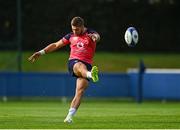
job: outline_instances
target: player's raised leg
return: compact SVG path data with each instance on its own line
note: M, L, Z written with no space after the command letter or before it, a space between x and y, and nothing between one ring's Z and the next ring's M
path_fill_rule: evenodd
M80 62L79 62L75 64L73 68L74 73L78 76L81 77L88 78L93 80L93 82L95 82L99 81L98 72L98 67L97 66L93 66L91 70L88 70L86 65L84 63Z

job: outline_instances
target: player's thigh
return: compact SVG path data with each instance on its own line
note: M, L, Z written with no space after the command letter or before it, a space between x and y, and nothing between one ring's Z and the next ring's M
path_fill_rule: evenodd
M82 73L81 75L82 71L87 71L87 68L85 64L81 62L76 62L78 63L74 64L73 69L73 73L74 71L75 75L80 76L82 76Z

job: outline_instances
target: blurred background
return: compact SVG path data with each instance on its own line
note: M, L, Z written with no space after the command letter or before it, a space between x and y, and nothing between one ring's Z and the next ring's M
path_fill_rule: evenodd
M69 1L65 0L38 0L34 1L18 0L0 0L0 82L1 96L5 95L14 96L39 96L43 95L48 96L61 96L72 96L74 91L70 89L73 93L68 94L69 90L63 89L59 86L74 86L74 79L67 78L67 68L66 66L70 49L68 46L54 53L42 57L39 61L34 64L30 64L27 59L32 53L41 49L49 44L58 40L71 31L70 22L74 16L80 16L84 18L87 27L95 29L101 36L101 40L97 47L97 52L94 60L94 64L98 65L101 73L102 79L100 83L96 86L103 86L95 90L89 90L90 92L86 95L95 96L131 97L137 95L138 86L141 86L141 80L138 80L139 73L142 68L154 68L156 73L163 71L163 73L178 73L180 66L180 14L180 4L178 0L89 0L73 0ZM179 76L175 77L171 76L167 78L172 78L174 85L170 84L171 80L167 83L163 81L168 77L162 78L160 74L161 83L155 85L150 82L157 83L152 81L158 79L142 79L143 83L143 86L155 87L160 84L159 92L166 85L166 92L161 95L157 95L154 97L162 98L169 91L169 87L176 87L171 91L178 92L175 97L173 92L170 97L171 98L180 98L179 90L180 84L177 80ZM128 47L124 40L124 33L129 26L134 26L139 33L139 43L133 48ZM106 88L106 81L110 80L111 86L114 86L114 90L111 94L106 91L100 96L97 91L101 92L102 87ZM54 84L55 88L51 93L48 93L52 82L56 79L57 77L57 83ZM42 88L35 92L36 86ZM134 71L127 71L131 68L137 69ZM137 74L135 78L133 76L134 72ZM47 83L42 84L42 81L47 81ZM148 97L153 95L143 95ZM58 79L62 82L59 84ZM133 73L130 77L129 73ZM116 81L118 80L122 80L122 82ZM31 89L33 85L35 89ZM153 88L152 93L155 91ZM146 89L142 90L146 92Z
M75 16L80 16L84 18L87 26L96 30L101 34L102 38L101 42L103 45L98 46L97 51L122 52L132 51L141 52L179 52L180 48L179 42L180 40L180 33L178 23L179 25L180 19L179 13L180 7L178 0L106 0L94 0L88 1L74 0L70 1L64 0L46 0L42 2L41 0L36 1L14 0L16 1L6 0L8 1L1 0L0 7L1 7L0 16L1 19L0 24L0 32L1 50L15 50L16 46L17 34L19 30L21 33L22 47L23 51L28 51L37 50L44 47L50 42L58 40L67 33L71 31L70 24L70 20ZM124 33L127 27L132 26L136 27L139 32L140 36L140 43L137 47L130 50L124 43ZM18 27L18 22L20 22L20 29Z

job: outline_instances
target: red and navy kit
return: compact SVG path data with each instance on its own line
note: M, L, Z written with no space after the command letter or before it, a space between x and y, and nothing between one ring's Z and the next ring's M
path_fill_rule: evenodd
M71 48L69 60L76 59L83 61L87 63L92 64L93 62L93 57L95 52L96 46L96 42L95 42L87 35L90 34L97 33L96 31L89 29L87 29L83 34L79 35L78 36L73 34L74 33L70 33L66 35L62 38L63 42L65 45L70 44L70 48Z

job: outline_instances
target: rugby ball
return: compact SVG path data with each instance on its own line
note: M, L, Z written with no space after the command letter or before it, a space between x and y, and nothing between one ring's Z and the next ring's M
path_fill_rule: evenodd
M138 33L135 27L131 27L127 28L127 29L124 36L125 40L125 42L126 42L128 46L133 47L138 43L139 38Z

